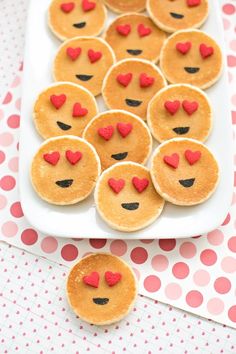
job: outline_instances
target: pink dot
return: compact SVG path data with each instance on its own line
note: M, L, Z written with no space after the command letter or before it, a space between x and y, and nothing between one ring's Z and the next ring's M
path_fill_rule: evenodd
M232 55L228 55L227 58L227 63L229 67L235 67L236 65L236 57Z
M7 132L0 134L0 145L4 146L5 147L6 147L12 144L14 140L13 135L10 133Z
M230 48L234 51L236 51L236 40L232 40L230 43Z
M153 269L160 272L164 271L168 268L169 262L166 256L162 255L157 255L153 257L151 262Z
M233 257L229 257L231 256L227 257L226 257L222 259L221 266L222 270L227 273L232 273L236 271L236 259Z
M199 270L195 272L193 276L193 279L196 285L201 286L206 286L210 281L210 276L208 272L204 270Z
M20 98L16 100L15 105L16 108L19 112L21 109L21 99Z
M231 99L233 105L236 106L236 94L232 96Z
M19 218L23 216L24 215L21 207L21 203L20 202L16 202L12 204L10 210L10 211L12 215L13 216L17 218Z
M224 240L224 236L222 232L223 231L217 230L215 230L213 231L209 233L208 233L207 237L208 241L211 245L215 245L216 246L222 244L223 240Z
M0 151L0 164L2 164L5 160L5 153L2 151Z
M229 318L232 322L236 322L236 306L232 306L229 310L228 312L228 316Z
M22 232L21 237L21 239L24 244L27 245L32 245L36 243L38 239L38 235L36 231L32 229L26 229Z
M61 255L63 259L67 261L71 261L75 260L78 256L79 252L78 253L78 249L75 245L71 244L64 245L61 251Z
M145 262L146 261L148 257L148 253L147 252L144 248L140 247L135 247L137 248L134 248L131 252L130 256L132 261L137 264L141 264Z
M162 250L167 251L171 251L175 248L176 244L176 240L174 239L163 239L159 240L159 246Z
M18 115L12 115L8 118L7 123L9 127L14 129L19 128L20 122L20 116Z
M184 242L180 247L179 251L182 257L189 259L194 257L196 253L196 246L191 242Z
M7 104L11 102L12 98L12 94L9 92L8 92L5 97L3 101L3 104Z
M229 20L227 19L223 19L223 25L225 30L228 30L230 28L231 24Z
M186 296L186 301L189 306L194 308L198 307L202 304L203 300L203 296L199 291L193 290L189 292L188 292Z
M155 240L149 239L144 239L140 240L140 241L145 244L149 244L153 242Z
M224 310L224 304L222 300L218 298L213 298L209 300L207 304L207 308L209 312L210 313L214 315L218 315L222 313Z
M21 78L18 76L16 76L11 86L11 88L14 88L20 85L21 81Z
M235 10L235 9L234 5L230 4L225 4L223 7L223 12L228 15L234 14Z
M182 294L182 290L180 286L178 284L174 283L171 283L167 285L165 289L165 293L168 298L172 300L176 300L180 298Z
M41 249L46 253L52 253L56 251L58 247L58 241L53 237L49 236L47 237L46 237L42 240L41 245Z
M5 196L1 195L0 196L0 209L4 209L7 204L7 200Z
M205 265L208 266L210 266L216 263L217 259L217 255L216 254L213 250L209 249L205 249L207 250L202 251L200 255L201 262Z
M214 283L214 287L217 292L221 294L224 294L229 292L231 288L231 282L225 277L220 277L216 279Z
M90 239L89 242L92 247L98 249L103 248L106 244L107 240L105 239Z
M230 213L228 213L227 216L222 224L222 226L224 226L228 224L230 222L231 218Z
M114 254L118 256L121 256L125 254L127 250L127 245L125 241L119 240L115 240L111 242L110 247L110 251Z
M228 247L232 252L236 252L236 236L234 236L230 238L228 242Z
M175 277L179 279L183 279L187 277L189 273L189 268L187 264L183 262L179 262L175 264L172 269L172 272Z
M149 292L155 292L159 290L161 286L161 282L159 278L158 277L154 275L149 275L151 276L147 276L144 281L144 288Z
M15 187L16 183L15 179L11 176L4 176L0 181L0 186L3 190L8 191L12 190Z
M16 224L14 222L10 221L9 222L5 222L2 226L1 231L2 229L2 234L6 237L13 237L17 234L18 228Z
M9 168L12 172L18 172L18 167L19 161L18 157L15 157L11 159L8 164Z

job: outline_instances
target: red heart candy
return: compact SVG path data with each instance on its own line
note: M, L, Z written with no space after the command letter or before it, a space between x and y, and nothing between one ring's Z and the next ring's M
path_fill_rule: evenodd
M113 135L114 131L114 127L110 125L110 126L105 127L101 128L98 129L98 134L107 141L109 141Z
M52 95L50 96L50 100L52 104L56 109L60 109L64 104L65 103L67 98L65 94L60 94L62 95Z
M196 151L194 152L190 150L186 150L185 153L185 157L188 162L190 165L194 165L201 157L201 153L200 151Z
M47 153L43 155L44 160L50 164L55 166L58 162L60 158L60 153L56 151L57 152Z
M130 134L133 128L133 125L131 123L125 124L127 123L118 123L117 125L117 129L122 137L124 138Z
M168 155L164 156L164 158L163 159L166 164L176 169L178 167L179 163L179 155L176 153L174 153L170 156L166 156Z
M117 76L117 80L122 86L127 87L131 81L133 76L133 74L132 73L129 73L125 74L120 74Z
M122 276L120 273L114 273L110 271L106 271L108 272L105 272L105 279L107 283L109 286L110 287L114 286L116 284L121 280Z
M70 13L74 8L75 7L75 3L73 2L69 2L71 3L65 3L61 4L60 8L61 8L62 11L66 13Z
M88 0L83 0L82 3L82 7L85 12L93 10L96 6L96 3L92 2L91 2Z
M140 37L142 37L150 35L152 31L152 29L148 27L145 27L144 24L139 24L138 27L138 32Z
M140 179L137 177L133 177L132 180L132 182L136 190L140 193L141 193L147 188L149 184L149 180L144 178L145 179Z
M193 7L198 6L201 4L201 0L187 0L187 4L189 7Z
M125 181L122 179L117 180L113 178L111 178L108 180L108 184L113 191L117 194L123 189L125 185Z
M75 103L73 107L73 116L74 118L81 117L85 117L83 116L87 115L88 111L87 109L82 107L80 103Z
M185 111L188 115L191 115L198 110L199 105L198 102L192 101L194 102L187 101L189 100L184 100L182 104L182 106Z
M129 34L131 30L131 26L128 24L124 24L126 25L118 25L116 28L117 32L122 35L124 36L128 36L128 34Z
M97 272L93 272L88 275L83 277L83 282L86 284L91 286L95 288L98 288L99 284L99 273Z
M214 52L214 48L212 47L208 47L207 45L203 44L202 43L199 47L200 53L203 59L204 59L211 56L211 54L212 56Z
M102 55L102 52L96 52L91 49L89 49L88 52L88 56L91 63L94 63L101 59Z
M176 100L174 101L166 101L164 104L165 109L172 115L175 115L179 109L180 107L180 101Z
M145 88L149 87L153 85L155 81L155 78L153 77L149 77L146 73L142 73L141 75L140 73L140 87Z
M67 56L68 56L74 61L80 56L81 52L82 51L80 47L75 48L69 47L68 46L66 53L67 51Z
M66 159L73 165L77 164L81 159L83 155L80 151L72 152L71 150L67 150L66 153Z
M187 42L183 43L180 42L176 44L176 48L180 53L185 55L186 54L188 53L192 46L191 42Z

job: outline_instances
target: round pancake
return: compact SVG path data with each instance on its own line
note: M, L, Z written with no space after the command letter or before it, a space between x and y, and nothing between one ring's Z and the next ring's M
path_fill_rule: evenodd
M119 13L133 12L137 12L144 11L146 6L146 0L104 0L105 4L113 11Z

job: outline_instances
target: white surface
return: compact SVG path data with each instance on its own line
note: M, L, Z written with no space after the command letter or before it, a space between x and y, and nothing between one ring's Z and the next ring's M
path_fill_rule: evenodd
M201 205L192 207L178 207L167 203L162 214L159 219L146 229L133 233L123 233L114 231L103 222L96 211L92 197L85 201L74 206L65 207L53 206L41 200L34 191L31 185L29 175L30 164L33 156L42 142L34 127L32 119L32 109L34 101L41 90L53 81L51 71L54 56L60 43L50 32L47 26L46 10L50 1L46 0L36 1L31 0L26 38L25 64L23 94L20 147L20 189L22 206L26 217L34 227L45 233L62 237L125 238L145 239L152 238L176 238L192 236L208 232L219 226L225 217L231 201L233 181L232 154L232 139L231 120L228 101L227 75L225 70L219 82L207 91L213 106L214 116L214 129L206 145L212 150L220 164L221 176L219 185L215 193L208 201ZM202 29L215 38L222 49L224 48L223 31L217 2L210 0L211 9L209 19ZM100 97L99 101L100 111L105 108Z

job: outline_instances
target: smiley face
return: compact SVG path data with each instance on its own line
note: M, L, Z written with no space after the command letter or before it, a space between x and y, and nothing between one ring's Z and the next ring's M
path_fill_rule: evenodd
M115 12L121 13L130 12L137 12L144 11L146 6L146 0L104 0L106 4L109 8Z
M128 58L141 58L149 60L155 62L157 62L159 58L161 48L166 38L166 34L155 26L153 22L147 16L139 14L127 14L119 17L110 25L105 34L105 39L110 45L113 49L115 53L117 60ZM155 41L155 46L152 45Z
M128 232L137 231L153 223L162 212L164 205L164 201L156 191L152 183L149 171L143 166L133 162L121 162L105 170L98 181L95 191L95 200L98 212L103 219L108 225L117 230Z
M198 30L184 30L175 33L168 38L162 48L160 59L160 66L167 80L171 83L186 83L205 89L214 84L220 77L223 63L221 50L215 40L203 32ZM175 65L173 66L173 61Z
M74 204L87 198L91 193L94 187L100 173L100 161L94 148L88 143L82 139L68 135L66 136L48 139L43 143L34 157L31 166L31 179L34 189L42 199L52 204L65 205Z
M115 60L114 53L108 44L100 38L78 37L67 41L61 45L57 53L54 63L53 73L54 75L55 81L69 81L81 85L86 88L95 96L100 95L104 76Z
M150 16L155 23L159 27L163 30L170 33L174 32L178 30L192 28L198 28L204 23L208 16L209 10L208 0L147 0L147 9Z
M212 125L212 110L209 100L204 92L190 85L178 84L176 85L170 85L158 92L150 102L148 108L148 124L152 134L159 142L182 136L183 137L191 138L202 141L206 140L210 133Z
M207 200L213 193L217 186L219 178L219 169L218 164L214 156L206 146L196 140L190 139L177 138L168 141L160 145L153 154L151 165L151 174L152 180L156 189L164 199L174 204L187 206L199 204Z
M145 60L137 59L125 59L112 66L105 77L102 90L104 100L109 109L120 109L125 110L137 115L143 119L146 120L147 107L149 102L156 93L167 84L160 70L153 64Z
M83 138L94 146L100 158L102 167L103 170L111 166L120 161L131 161L143 164L146 162L151 152L152 144L152 140L150 132L144 122L138 117L124 111L114 110L100 114L91 121L84 131Z
M60 39L63 40L79 36L95 36L99 35L103 28L105 24L106 18L106 9L101 0L52 0L49 9L49 26L54 34Z
M89 255L81 259L71 270L67 282L67 297L70 305L77 315L83 320L90 323L98 325L107 325L119 321L129 313L133 306L137 296L137 282L134 273L129 265L119 258L111 254L99 253Z

